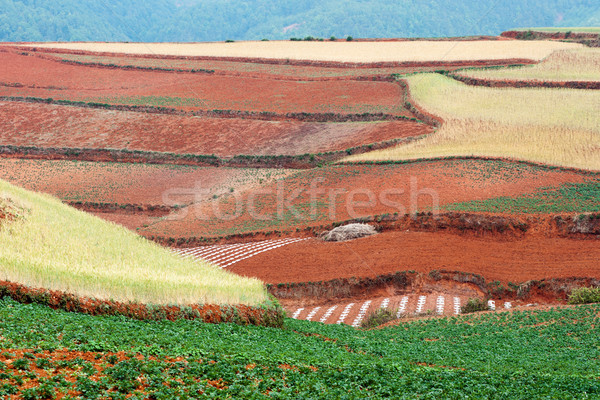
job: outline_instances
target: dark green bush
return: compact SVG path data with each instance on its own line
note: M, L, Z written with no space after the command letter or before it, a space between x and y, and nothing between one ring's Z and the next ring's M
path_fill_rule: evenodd
M489 306L488 306L486 301L482 299L470 298L469 298L467 302L464 306L461 307L461 313L465 314L489 310Z
M591 288L583 287L572 290L568 300L568 304L579 304L600 303L600 288Z
M374 328L382 325L390 321L397 319L395 311L385 308L380 308L368 314L361 324L361 328Z

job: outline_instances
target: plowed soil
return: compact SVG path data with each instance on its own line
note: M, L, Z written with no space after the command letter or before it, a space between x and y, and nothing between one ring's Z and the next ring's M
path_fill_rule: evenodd
M382 113L400 115L411 115L402 106L402 89L394 83L366 81L288 81L243 77L236 78L206 74L182 74L167 72L95 68L66 64L61 62L8 52L0 52L0 96L51 98L55 99L115 104L160 106L188 110L235 110L261 112L290 113L294 112L351 114L358 113Z
M528 166L521 163L479 160L442 160L388 165L341 165L297 172L279 181L245 193L234 193L212 202L186 208L181 215L174 215L144 230L144 234L167 237L191 237L228 235L258 231L287 230L309 226L327 225L333 222L387 213L398 213L402 215L408 212L431 210L437 200L440 207L450 203L493 198L501 196L515 196L536 192L539 188L555 187L567 182L580 183L587 179L584 174Z
M441 233L415 232L388 232L374 236L347 242L329 243L312 240L297 243L239 262L228 269L244 276L257 277L269 283L302 282L354 277L374 277L380 274L409 270L426 273L438 269L452 270L480 274L490 281L521 283L529 280L546 278L591 277L600 278L600 241L556 238L547 238L543 236L528 236L519 240L504 241Z
M372 123L307 123L295 121L261 121L257 120L206 118L121 111L113 111L54 105L13 102L0 102L0 145L48 147L122 149L193 154L213 154L223 157L238 155L292 155L336 151L368 144L431 133L432 128L427 125L409 121L396 121Z
M65 161L0 159L0 179L30 190L48 193L67 201L127 204L158 205L179 205L208 199L215 195L221 195L232 190L244 190L258 185L261 180L266 181L274 177L284 176L290 171L265 169L256 170L227 168L207 168L184 166Z

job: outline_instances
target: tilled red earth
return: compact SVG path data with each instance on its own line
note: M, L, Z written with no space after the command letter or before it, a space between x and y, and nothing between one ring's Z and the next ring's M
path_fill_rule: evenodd
M285 170L262 169L258 171L238 168L222 168L142 164L98 163L92 162L37 160L0 159L0 178L14 184L30 190L48 193L70 202L85 202L154 205L180 205L205 200L213 195L228 193L230 189L241 190L258 184L259 180L286 174Z
M286 81L261 78L224 76L209 74L194 74L152 71L97 68L66 64L58 61L23 55L13 52L0 52L0 96L25 97L34 97L113 104L162 106L188 110L235 110L261 112L290 113L296 112L353 114L358 113L381 113L412 116L402 105L402 89L397 84L386 82L346 80L326 81Z
M504 283L520 283L535 279L578 277L600 277L600 240L586 240L562 238L550 238L543 235L528 235L521 239L500 240L496 236L491 238L435 232L386 232L370 237L351 241L335 243L322 242L316 239L299 242L239 262L227 269L240 275L256 277L270 283L304 282L353 277L374 277L381 274L410 270L426 273L440 269L479 274L489 281L497 280Z
M328 225L333 222L389 213L405 214L457 202L488 199L503 196L511 197L535 192L544 187L556 187L566 183L580 183L588 179L582 173L532 167L519 163L484 160L438 160L401 164L377 165L339 165L298 172L279 181L244 193L234 193L207 204L195 205L185 210L185 215L175 215L142 231L147 236L179 237L222 236L249 232L278 230L283 231L310 226Z
M238 155L295 155L337 151L368 144L387 141L394 139L418 136L431 133L433 129L427 125L410 121L371 122L363 123L309 123L294 121L266 121L236 118L232 119L206 118L123 111L113 111L65 106L16 102L0 102L0 144L18 146L119 149L195 154L213 154L223 157Z

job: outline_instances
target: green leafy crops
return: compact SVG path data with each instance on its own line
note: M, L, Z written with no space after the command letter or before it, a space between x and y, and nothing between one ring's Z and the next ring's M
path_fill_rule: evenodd
M545 190L535 193L518 197L501 197L485 200L456 203L446 206L446 210L457 211L486 212L519 213L551 213L574 212L596 212L600 211L600 182L594 181L580 184L566 184L559 187Z
M4 390L20 390L19 379L37 380L40 390L65 390L59 385L68 378L77 375L78 389L84 398L134 393L140 398L156 398L197 397L201 394L221 398L377 398L468 399L597 398L600 394L600 348L597 340L600 306L593 305L555 310L488 314L418 321L378 330L363 331L344 326L289 320L286 329L203 324L195 321L139 322L120 317L96 317L56 311L37 305L22 305L9 300L1 300L0 308L0 358L12 360L0 365ZM77 359L60 362L60 356L43 362L44 355L74 350L93 353L78 353ZM33 366L40 364L56 376L44 381Z

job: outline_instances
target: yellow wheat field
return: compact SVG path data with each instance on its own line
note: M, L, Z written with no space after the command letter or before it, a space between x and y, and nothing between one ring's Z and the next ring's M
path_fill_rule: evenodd
M519 80L567 81L596 81L600 80L600 49L590 48L569 50L556 51L549 56L540 63L535 65L518 68L508 68L489 70L467 70L460 73L461 75L478 78L500 80L504 79Z
M267 300L267 294L262 282L253 278L245 278L210 265L182 258L120 226L106 222L92 215L70 208L51 196L27 191L0 180L0 200L4 199L24 210L22 219L0 226L0 279L20 283L33 287L59 290L100 299L109 299L157 304L241 304L258 305Z
M379 62L428 61L488 60L518 58L541 60L556 50L581 48L580 44L545 41L491 40L493 41L410 41L388 42L272 41L257 41L226 43L221 42L209 43L51 43L31 44L30 47L37 47L104 52L159 55L233 57L306 60L366 63Z
M600 170L600 91L556 89L500 89L468 86L437 74L412 75L408 80L415 101L425 109L444 118L445 122L437 132L420 141L392 148L349 157L342 161L387 160L402 160L429 157L474 155L481 156L507 157L564 166Z

